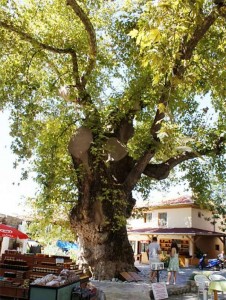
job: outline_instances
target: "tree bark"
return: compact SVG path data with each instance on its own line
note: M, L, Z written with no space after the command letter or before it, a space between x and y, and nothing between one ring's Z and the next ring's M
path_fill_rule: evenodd
M78 263L85 272L90 272L94 279L103 280L117 278L120 272L125 271L134 271L134 258L133 251L128 239L126 225L117 224L118 219L114 216L119 216L120 208L114 209L114 206L108 201L101 203L100 200L90 197L89 202L94 203L84 210L82 204L75 206L71 213L71 221L72 227L79 237L80 251L80 256L78 260ZM132 209L124 206L123 210L127 209L127 214Z
M73 157L74 165L76 172L79 172L79 176L80 180L78 185L79 193L78 202L72 210L70 216L71 224L73 229L79 237L80 250L80 255L78 263L85 271L91 272L93 278L100 280L105 280L118 277L119 273L123 271L134 271L134 254L127 235L126 222L127 218L130 217L135 203L131 193L125 193L123 183L125 178L129 171L131 161L125 158L118 162L112 162L108 164L101 162L98 166L94 163L95 159L89 153L89 171L84 167L86 173L82 175L78 166L79 160Z
M74 219L73 226L78 234L79 238L79 243L81 248L81 252L78 261L78 263L82 269L86 272L90 272L93 278L99 280L109 280L113 278L117 278L120 272L125 271L135 271L134 262L133 251L131 246L128 240L126 227L124 226L117 230L113 232L111 230L107 230L101 231L101 229L97 227L95 222L91 221L87 224L85 220L77 222Z

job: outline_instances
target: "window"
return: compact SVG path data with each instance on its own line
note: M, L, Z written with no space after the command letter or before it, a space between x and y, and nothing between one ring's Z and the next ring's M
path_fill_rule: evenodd
M152 220L152 213L147 213L147 222L151 222Z
M166 227L167 225L167 213L158 213L158 226L161 227Z
M198 217L201 218L201 212L198 212Z
M135 252L136 242L134 241L130 241L130 246L131 244L134 254Z
M152 221L152 213L145 213L144 216L144 223L147 223Z
M220 251L220 247L218 243L217 245L216 243L215 248L216 251Z

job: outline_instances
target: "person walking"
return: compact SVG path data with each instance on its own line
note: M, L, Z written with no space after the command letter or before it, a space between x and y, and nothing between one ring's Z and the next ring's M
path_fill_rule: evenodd
M157 273L156 271L152 269L152 264L160 262L159 257L160 252L161 254L161 249L159 244L157 240L157 237L153 237L152 241L149 245L148 249L149 261L151 270L150 271L150 278L151 282L154 282L156 277L157 277Z
M169 285L171 280L173 274L173 283L175 286L176 282L177 273L179 270L179 253L178 255L179 249L176 242L174 240L171 245L170 257L168 269L167 268L168 272L167 280L166 284Z

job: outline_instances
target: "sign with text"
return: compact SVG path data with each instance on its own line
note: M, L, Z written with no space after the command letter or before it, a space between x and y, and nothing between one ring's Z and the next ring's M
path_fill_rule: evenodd
M156 300L168 299L168 294L165 282L157 282L159 283L154 283L153 282L152 287L154 298Z

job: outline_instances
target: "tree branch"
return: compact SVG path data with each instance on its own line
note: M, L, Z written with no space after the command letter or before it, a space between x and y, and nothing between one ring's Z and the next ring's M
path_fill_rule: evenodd
M62 54L60 53L71 54L73 50L69 48L70 49L65 49L53 47L40 42L30 35L29 34L22 31L18 28L12 24L9 24L3 21L0 21L0 26L8 30L17 34L24 40L30 42L30 43L39 47L45 50L51 51L52 52Z
M150 161L153 156L154 156L155 152L154 150L149 150L145 152L145 153L137 162L127 177L124 183L125 189L127 192L131 192L131 191L136 184L137 182L140 178L146 167Z
M0 22L0 26L11 32L13 32L20 36L21 38L22 39L32 44L33 45L45 50L55 53L60 54L67 54L71 55L72 59L73 67L73 73L76 86L78 90L82 90L82 85L79 77L78 64L77 59L77 55L74 49L70 48L66 48L66 49L54 47L41 42L36 39L27 33L20 30L20 29L13 25L1 20Z
M157 136L158 131L161 129L161 123L165 117L165 113L162 107L160 110L159 105L162 104L163 104L165 108L168 106L168 100L171 88L172 88L172 85L168 79L164 86L163 90L158 103L158 106L154 120L152 124L150 132L153 137L155 141L159 141L158 137Z
M164 163L160 164L156 164L148 165L151 159L155 155L155 150L148 149L145 153L138 161L127 177L124 184L127 191L130 191L135 185L140 178L142 173L151 175L151 177L158 179L162 179L166 178L169 174L170 170L182 162L199 156L200 155L207 155L209 151L202 151L194 153L189 153L187 152L184 154L170 159ZM184 60L188 60L192 58L191 57L198 43L204 36L211 26L216 20L219 16L219 7L215 7L211 13L204 19L201 25L197 26L192 36L189 40L185 42L186 39L183 40L178 54L180 58L176 60L174 65L172 69L174 76L183 77L186 69L186 65L184 64ZM154 120L150 130L152 137L153 135L154 140L159 141L157 134L161 127L161 123L165 117L165 113L164 108L168 107L168 101L170 93L174 87L171 80L170 76L166 74L166 78L164 87L161 95L159 99L158 106ZM159 107L162 103L164 107Z
M174 67L173 65L172 72L173 76L178 76L176 77L182 78L184 74L187 67L184 62L186 60L190 60L193 53L198 43L204 36L209 29L218 18L222 9L219 5L213 9L213 10L209 15L205 17L202 23L197 26L192 35L190 39L186 42L187 36L185 36L179 48L180 49L176 57L180 56L175 62ZM161 123L165 117L164 111L158 107L156 113L153 123L151 127L151 134L156 141L158 141L157 133L161 128ZM168 106L169 91L173 89L173 86L171 80L167 79L161 96L158 103L159 105L162 104L166 107Z
M212 26L219 16L219 14L220 8L218 7L213 9L213 10L209 15L205 17L202 23L203 24L198 25L194 31L192 36L187 42L186 39L187 37L185 36L182 42L179 53L180 55L179 63L176 63L173 70L174 70L174 75L179 76L179 77L183 75L185 70L185 66L182 64L184 59L185 60L189 60L191 58L192 54L198 43L204 36L211 26Z
M162 180L167 178L171 170L178 165L183 162L192 159L197 158L201 156L207 156L213 154L220 155L223 149L224 149L226 137L221 136L219 139L215 144L215 147L211 149L206 149L195 152L186 152L183 154L174 157L169 159L166 161L160 164L151 164L146 167L143 173L144 174L151 178L159 180Z
M67 0L67 5L71 6L72 9L82 22L88 34L89 38L89 49L90 47L88 62L86 70L81 79L83 86L85 86L87 81L88 76L90 75L95 66L96 60L97 51L96 36L95 31L91 22L87 15L78 4L77 1L73 0Z

